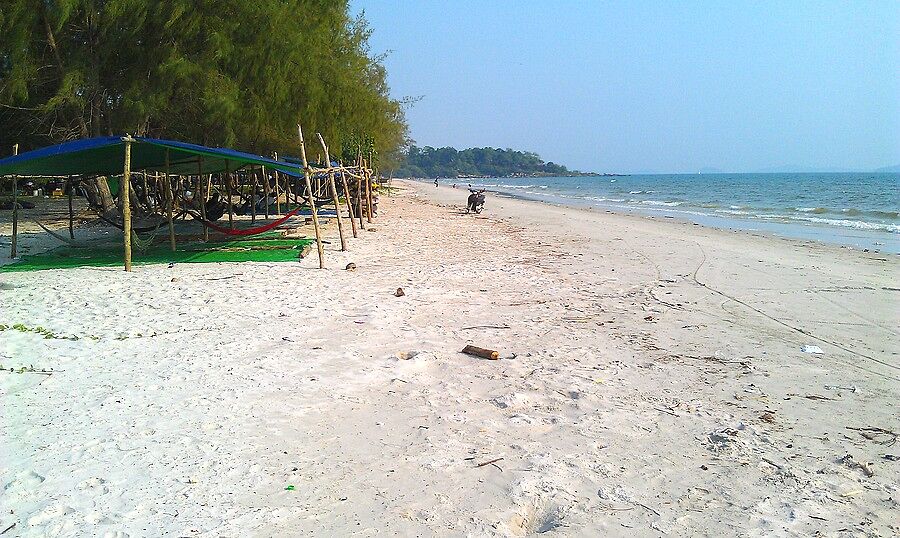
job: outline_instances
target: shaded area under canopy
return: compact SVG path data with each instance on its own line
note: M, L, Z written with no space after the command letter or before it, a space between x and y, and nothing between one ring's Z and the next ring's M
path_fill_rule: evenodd
M138 137L132 137L131 171L167 172L166 157L167 151L169 156L168 172L173 175L197 175L201 169L203 174L237 170L249 166L262 166L296 177L303 175L302 166L225 148L213 148L184 142ZM123 173L126 137L114 136L72 141L31 151L0 160L0 176L14 175L27 176L102 176L119 175Z

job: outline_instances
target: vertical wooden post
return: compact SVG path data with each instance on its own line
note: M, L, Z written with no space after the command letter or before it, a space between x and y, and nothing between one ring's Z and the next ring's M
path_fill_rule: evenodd
M229 229L234 230L233 216L232 195L232 176L229 171L229 166L230 162L226 161L225 168L225 182L227 202L228 211Z
M348 208L348 214L352 229L352 234L354 238L358 237L356 222L354 218L350 193L346 176L346 172L341 164L342 171L341 176L345 197L345 201Z
M357 160L358 168L358 173L360 174L357 178L357 210L360 228L366 230L365 224L363 218L363 203L362 182L364 178L362 163L362 158L360 153Z
M253 173L252 189L250 198L251 210L251 223L255 223L256 215L257 194L258 184L258 174L255 170Z
M281 208L280 193L279 195L280 188L279 175L278 171L273 169L274 190L276 201L276 214L281 214ZM273 160L278 161L278 153L273 151ZM285 201L288 202L287 195L287 191L285 191Z
M176 252L176 244L173 219L173 210L174 198L171 186L170 169L170 152L167 147L165 154L165 161L164 184L165 196L167 215L169 236L170 248L172 252Z
M319 139L325 153L328 170L328 179L335 209L341 245L341 251L346 251L347 249L346 240L344 235L343 224L340 212L340 206L334 178L334 169L332 168L327 146L321 134L317 133Z
M367 217L367 222L372 224L373 212L371 184L371 178L370 171L368 167L372 163L367 163L364 159L364 170L363 174L365 178L366 193Z
M300 142L302 162L303 162L305 183L308 193L308 201L310 206L317 244L319 259L319 268L324 269L324 254L318 219L311 186L310 175L301 125L298 122L298 133Z
M124 243L124 259L125 271L131 271L132 261L131 235L132 230L130 200L129 198L130 190L131 168L131 146L132 140L129 136L124 139L124 148L125 152L124 161L124 167L121 192L123 200L123 221Z
M270 183L268 175L264 166L263 166L261 170L262 172L264 188L264 192L265 208L264 207L265 215L265 219L268 220L269 218L269 201L270 187Z
M202 167L203 161L202 155L198 159L198 191L203 190L203 193L197 192L195 196L200 194L200 210L203 223L203 241L208 242L209 238L209 230L207 224L206 205L209 188L208 182L204 180Z
M68 194L68 224L70 239L74 239L74 212L73 207L74 185L70 175L67 180Z
M17 185L17 175L12 175L13 183L13 200L12 223L11 252L11 258L17 258L17 222L18 218ZM19 144L15 144L13 147L13 155L17 157L18 153Z
M146 198L148 210L153 210L153 208L150 197L149 192L149 187L147 175L146 171L141 172L143 179L143 196Z

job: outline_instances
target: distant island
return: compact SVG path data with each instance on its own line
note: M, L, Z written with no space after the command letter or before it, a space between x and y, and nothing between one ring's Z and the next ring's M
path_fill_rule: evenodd
M558 176L594 176L615 174L606 174L588 173L570 170L564 166L551 162L545 162L536 153L486 147L460 150L450 147L435 148L428 146L423 147L411 146L406 153L404 161L394 173L394 177L407 178L456 178L479 177L535 177Z

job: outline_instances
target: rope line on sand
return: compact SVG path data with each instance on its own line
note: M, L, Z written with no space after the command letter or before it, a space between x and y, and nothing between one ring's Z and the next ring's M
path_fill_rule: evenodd
M703 257L703 259L694 271L692 277L695 283L708 290L746 307L756 312L766 318L792 330L820 342L834 346L851 354L877 363L896 370L900 370L900 367L846 347L839 343L814 335L807 331L776 318L742 300L714 288L698 280L697 274L707 259L705 252L699 243L695 242ZM896 378L888 375L863 368L861 366L851 363L847 363L856 367L872 373L886 377L890 379L900 381L900 378Z

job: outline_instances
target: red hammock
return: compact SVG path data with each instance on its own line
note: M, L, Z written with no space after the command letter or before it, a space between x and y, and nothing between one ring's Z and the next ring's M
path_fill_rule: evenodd
M219 226L209 221L205 221L197 216L192 214L195 219L201 221L208 227L216 231L226 235L237 236L241 236L254 235L266 232L282 224L291 217L297 214L302 207L297 207L279 219L270 223L258 227L243 229L231 229Z

